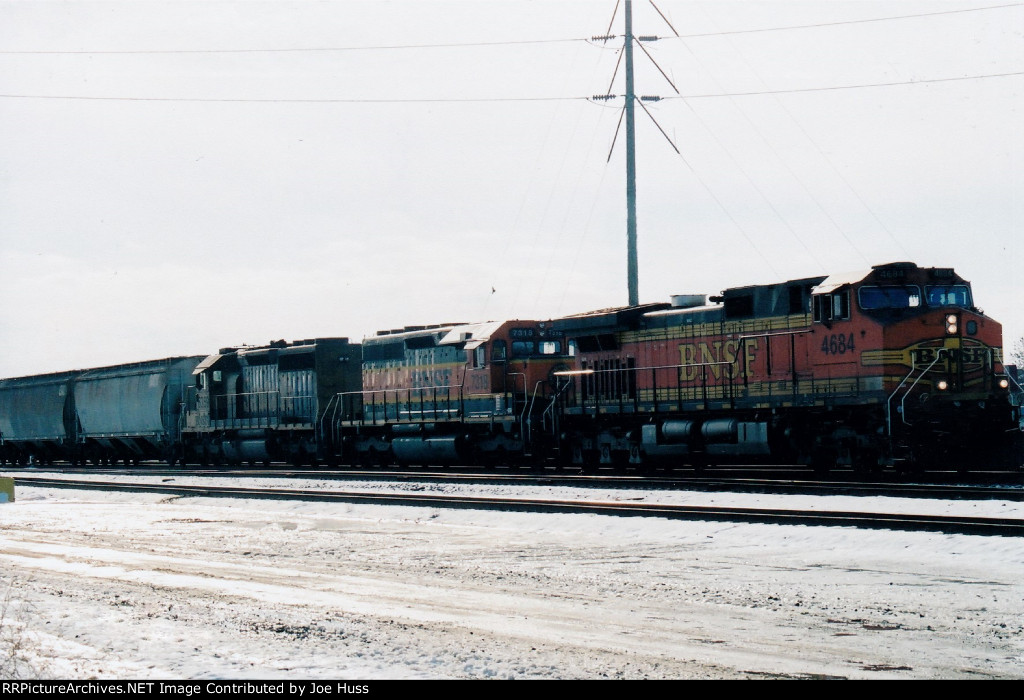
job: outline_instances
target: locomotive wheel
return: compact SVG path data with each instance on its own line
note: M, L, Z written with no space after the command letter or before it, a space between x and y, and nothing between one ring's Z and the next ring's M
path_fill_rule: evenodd
M483 455L481 461L487 471L492 471L499 467L504 466L508 460L508 456L503 445L498 445L494 450Z
M856 449L852 451L852 464L854 473L859 476L863 477L877 474L881 471L878 462L878 455L875 451L868 449Z
M581 462L579 463L580 473L583 474L596 474L599 468L599 453L594 450L581 450Z
M827 476L832 469L836 466L836 455L834 451L826 448L816 448L812 454L810 464L813 471L819 476Z

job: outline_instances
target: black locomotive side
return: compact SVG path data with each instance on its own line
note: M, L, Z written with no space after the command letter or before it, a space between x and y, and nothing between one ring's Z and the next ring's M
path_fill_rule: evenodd
M180 459L205 464L268 464L272 461L286 461L296 465L309 464L330 454L330 434L323 431L324 420L336 396L361 389L361 347L345 338L320 338L293 342L277 341L264 346L225 348L203 360L193 371L194 405L185 412Z

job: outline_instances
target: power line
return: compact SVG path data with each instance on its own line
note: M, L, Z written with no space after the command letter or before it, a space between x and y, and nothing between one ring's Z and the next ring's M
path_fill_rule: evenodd
M0 55L135 55L158 54L217 54L332 52L428 49L505 46L581 42L591 42L592 37L475 42L451 42L447 43L320 47L213 49L194 49L82 50L0 50ZM687 34L668 37L653 37L660 39L683 39L796 30L899 20L1013 8L1024 6L1021 2L1000 5L912 14L817 23ZM611 40L622 36L608 34L600 39Z
M327 98L202 98L104 96L0 94L0 98L54 100L117 101L162 102L225 103L313 103L374 104L431 103L478 103L501 102L539 102L585 100L590 100L590 96L475 98L342 98L337 99Z
M386 104L423 103L480 103L568 101L579 100L604 101L614 95L582 96L468 98L200 98L56 95L0 94L0 98L15 99L107 101L226 103L265 103ZM1001 73L864 84L737 92L685 94L658 98L659 101L682 99L697 99L803 93L887 87L1012 77L1024 75L1024 71Z
M1024 71L1002 73L927 79L920 79L879 83L802 88L724 93L707 93L672 96L660 98L660 100L691 99L754 96L761 95L788 94L886 87L961 81L1008 77L1024 75Z
M683 39L781 31L806 29L889 21L910 19L944 15L1012 8L1024 6L1024 3L1018 2L1007 4L992 6L954 10L938 11L925 13L869 18L797 25L700 33L679 35L670 37L658 37L662 39Z
M392 45L324 47L287 48L200 49L134 50L46 50L0 51L0 54L31 55L123 55L146 54L216 54L330 52L425 49L480 47L580 42L590 41L586 38L563 38L559 39L514 40L507 41Z

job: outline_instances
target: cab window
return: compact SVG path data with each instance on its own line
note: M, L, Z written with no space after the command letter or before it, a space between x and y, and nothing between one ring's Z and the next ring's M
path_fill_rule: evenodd
M821 294L813 297L813 321L818 322L828 322L834 320L844 320L850 318L850 301L849 290L843 290L832 294Z
M541 355L557 355L561 353L561 341L548 340L539 342L539 351Z
M917 308L921 305L920 289L915 285L894 285L890 286L866 286L859 289L858 296L861 310Z
M512 341L512 357L527 357L533 354L535 350L535 343L532 341Z
M925 293L928 306L954 306L964 308L970 308L972 304L970 289L967 285L934 285L925 287Z
M506 340L495 340L492 345L492 361L497 362L506 360L507 349Z

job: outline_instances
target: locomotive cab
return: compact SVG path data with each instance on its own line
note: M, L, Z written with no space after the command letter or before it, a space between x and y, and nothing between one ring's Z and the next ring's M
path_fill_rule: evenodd
M853 381L853 391L879 406L883 445L878 451L891 455L890 462L925 465L942 458L967 465L974 461L979 439L992 444L1005 442L1009 429L1009 382L1002 363L1002 326L975 307L970 283L948 268L922 268L912 263L889 263L858 273L828 277L813 290L814 341L808 347L815 363L828 371L831 376Z

